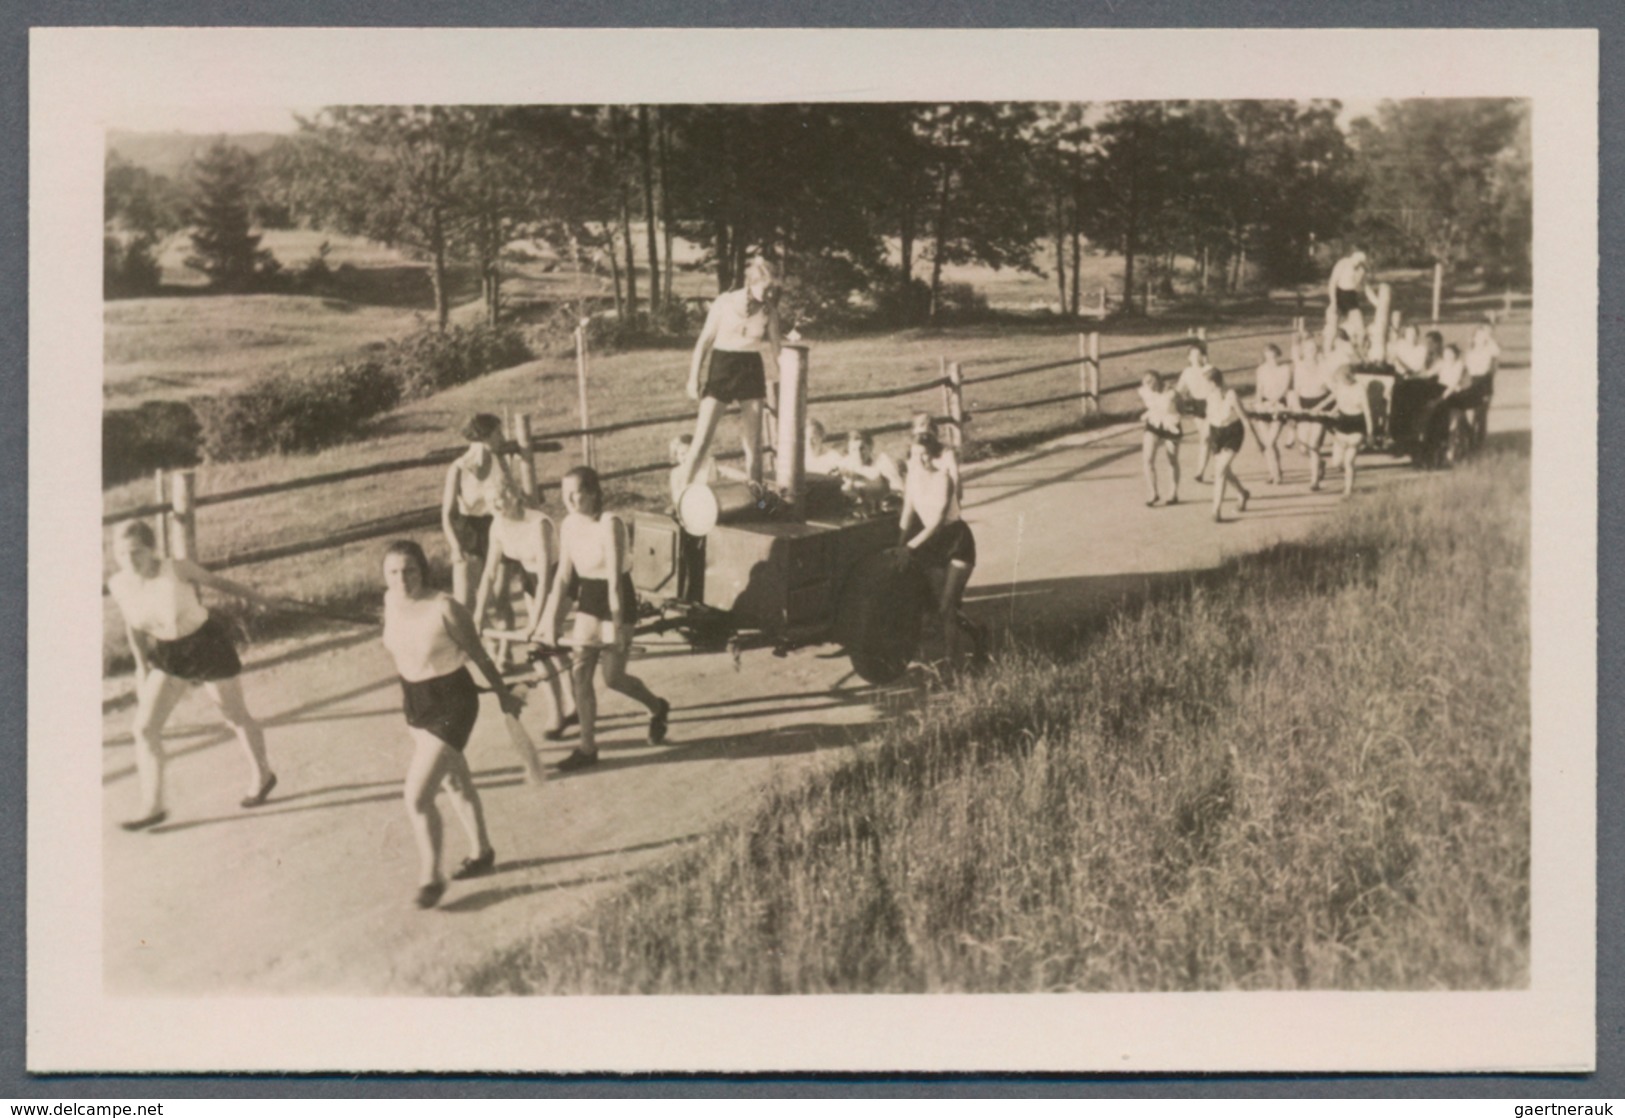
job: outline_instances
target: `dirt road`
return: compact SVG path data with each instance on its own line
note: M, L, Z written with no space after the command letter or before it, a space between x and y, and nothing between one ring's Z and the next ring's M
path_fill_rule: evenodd
M170 820L147 834L126 834L116 824L137 811L127 709L104 719L104 982L109 994L290 993L401 993L433 991L453 968L578 913L641 869L674 854L759 798L775 782L790 782L862 745L877 724L921 700L916 686L870 689L829 646L803 649L779 659L768 649L746 651L737 670L727 654L692 654L675 637L649 640L633 670L674 703L671 745L647 747L641 710L615 695L604 701L603 762L591 770L527 787L489 698L469 747L500 863L494 876L452 885L439 911L412 908L415 855L399 793L408 750L397 683L375 634L332 635L302 654L257 670L251 657L244 690L264 722L280 786L265 807L239 809L246 767L200 693L187 697L171 722ZM1289 453L1287 485L1265 487L1262 457L1249 444L1239 470L1257 496L1248 512L1225 526L1211 523L1208 488L1189 481L1196 448L1186 439L1181 506L1145 508L1136 426L1069 438L967 471L966 518L975 529L981 559L967 597L971 612L997 627L1111 607L1124 594L1140 594L1151 575L1211 567L1226 555L1302 534L1341 508L1336 477L1319 493L1307 492L1305 460ZM1529 429L1527 348L1507 352L1491 427L1505 438ZM1355 501L1373 501L1394 484L1426 484L1426 477L1379 454L1364 457ZM448 811L448 865L468 853ZM540 698L526 723L540 731Z

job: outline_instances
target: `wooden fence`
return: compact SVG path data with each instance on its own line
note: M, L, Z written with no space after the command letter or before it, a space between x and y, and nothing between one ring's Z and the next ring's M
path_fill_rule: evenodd
M967 374L963 363L940 359L939 376L903 385L809 397L808 406L906 397L939 392L939 421L947 425L958 447L967 448L974 416L965 403L965 388L1077 366L1078 390L980 408L976 415L1077 403L1084 421L1099 416L1102 397L1137 388L1137 380L1102 388L1103 362L1189 345L1194 340L1208 341L1205 331L1201 327L1168 339L1102 353L1098 331L1077 335L1077 356L1011 369ZM196 514L199 509L380 475L448 465L465 451L460 445L416 457L204 495L196 494L194 469L156 473L154 502L102 516L104 525L154 516L160 549L166 554L200 561ZM534 459L537 451L558 451L566 441L580 439L586 454L600 436L693 420L693 411L552 431L532 432L529 414L508 416L506 452L525 491L535 501L546 487L538 482ZM216 571L298 556L438 525L439 504L381 518L325 537L210 558L205 565ZM665 460L600 473L606 481L670 469ZM1282 336L1287 330L1277 329L1214 337L1213 342ZM877 434L907 429L907 421L868 428ZM1293 334L1302 333L1304 320L1298 317L1288 329Z

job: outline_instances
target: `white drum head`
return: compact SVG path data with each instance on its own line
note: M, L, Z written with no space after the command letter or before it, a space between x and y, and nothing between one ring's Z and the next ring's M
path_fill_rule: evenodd
M677 503L677 518L685 531L694 536L706 536L718 523L720 508L716 495L708 485L697 483L684 488Z

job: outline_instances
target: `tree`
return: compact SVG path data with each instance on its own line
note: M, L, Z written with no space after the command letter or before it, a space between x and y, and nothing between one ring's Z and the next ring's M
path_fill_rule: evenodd
M279 269L271 252L259 247L261 235L252 231L251 213L258 184L257 160L248 151L227 143L222 136L199 156L191 168L192 200L189 215L193 228L191 239L194 255L187 257L187 265L206 274L211 286L224 291L245 292Z
M1524 244L1519 225L1527 211L1528 147L1520 149L1519 138L1527 119L1527 103L1506 99L1428 99L1381 103L1375 122L1364 117L1354 123L1350 136L1357 152L1364 193L1358 216L1360 235L1386 257L1408 263L1439 262L1449 268L1468 260L1495 269L1509 253L1516 259L1515 241Z
M473 149L480 139L470 125L470 109L452 106L339 106L322 109L313 119L301 120L301 132L277 150L277 173L292 211L323 227L366 237L399 248L428 262L437 328L444 331L449 321L448 269L463 212L458 207L472 188Z
M1183 106L1167 102L1114 102L1096 128L1093 146L1086 159L1082 180L1094 204L1083 211L1083 231L1094 241L1116 248L1124 258L1124 308L1132 313L1136 286L1135 265L1142 252L1160 247L1158 230L1173 204L1182 155L1178 148L1176 130L1169 124Z
M109 154L104 176L104 298L118 298L152 294L160 288L161 274L156 254L161 241L184 226L187 204L183 190L173 180L126 161L115 152Z

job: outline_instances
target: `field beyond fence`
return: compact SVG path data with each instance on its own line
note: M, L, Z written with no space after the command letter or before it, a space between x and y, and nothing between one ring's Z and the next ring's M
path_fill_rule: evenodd
M1514 989L1527 985L1530 925L1529 468L1526 444L1356 508L1303 542L1285 543L1176 584L1136 610L1009 637L991 669L958 690L940 696L834 770L786 792L576 921L446 977L446 993L570 994Z

